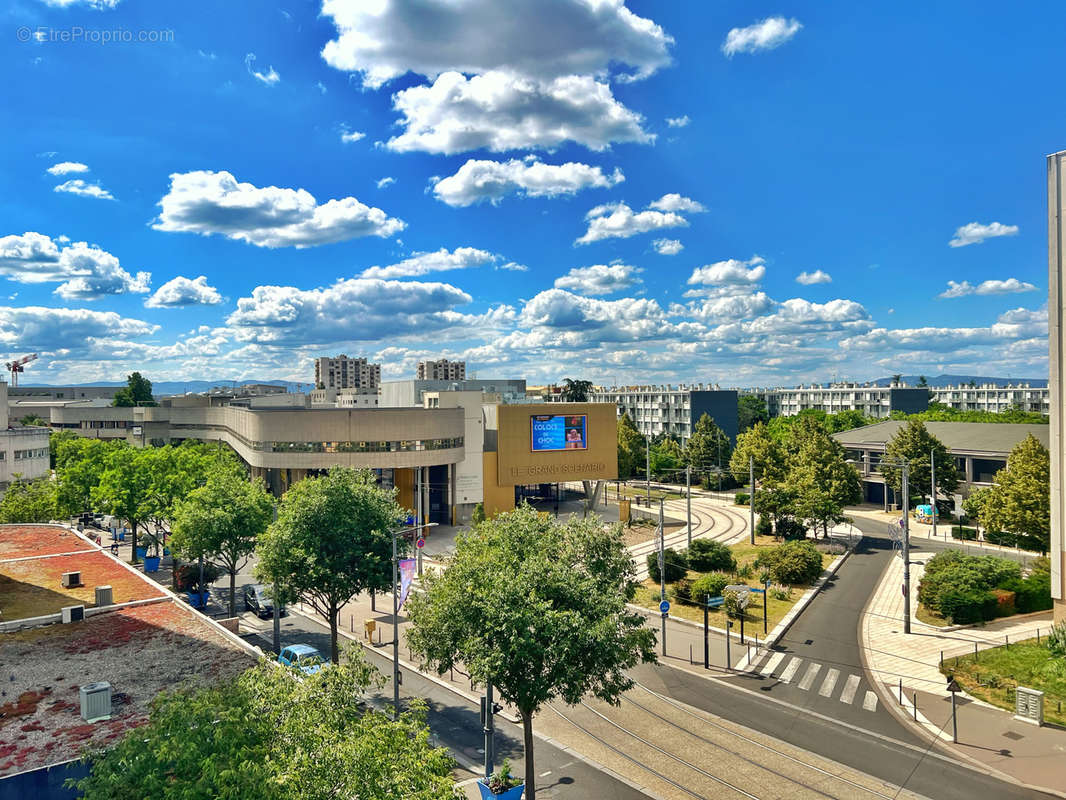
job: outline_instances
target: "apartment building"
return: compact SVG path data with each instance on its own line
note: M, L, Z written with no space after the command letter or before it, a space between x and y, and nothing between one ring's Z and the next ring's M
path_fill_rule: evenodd
M661 434L676 436L684 444L690 437L697 421L706 413L735 441L738 431L738 391L700 385L694 386L646 385L611 387L596 387L588 399L595 403L612 403L616 405L618 418L627 413L641 434L651 437Z
M826 386L815 384L793 388L755 389L744 392L760 396L765 402L770 416L793 416L805 410L820 410L830 414L851 410L858 410L867 416L879 419L887 419L893 411L916 413L927 410L930 397L929 389L896 385L888 386L854 383L837 383Z
M1034 387L1026 383L1002 385L988 384L973 386L962 384L955 386L930 388L933 401L963 411L979 411L1000 412L1015 409L1023 411L1050 414L1050 389L1046 387Z
M335 357L320 357L315 360L315 387L326 389L351 389L370 394L377 393L381 380L381 365L369 363L366 358L352 358L342 354Z
M446 359L441 359L434 361L421 361L417 366L416 380L434 380L457 381L465 380L466 374L466 361L450 361Z
M49 475L50 466L49 453L49 430L45 427L19 425L16 419L12 419L9 414L8 395L8 385L0 380L0 491L5 490L17 476L24 480L31 480Z

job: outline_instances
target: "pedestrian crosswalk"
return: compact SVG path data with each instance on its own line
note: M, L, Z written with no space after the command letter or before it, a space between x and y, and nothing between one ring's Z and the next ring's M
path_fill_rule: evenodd
M829 668L823 672L823 665L813 661L808 661L785 652L772 652L759 671L762 676L776 679L780 683L793 684L802 691L809 691L815 689L821 697L832 698L841 682L842 672L837 668ZM870 689L859 690L862 685L862 677L857 674L845 675L837 700L847 705L854 705L858 699L865 711L877 711L877 695Z

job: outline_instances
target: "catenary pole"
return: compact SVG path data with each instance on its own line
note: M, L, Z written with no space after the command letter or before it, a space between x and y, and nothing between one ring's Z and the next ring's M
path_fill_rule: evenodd
M691 465L686 465L686 489L687 511L687 527L688 531L687 540L687 546L691 549L692 541L692 524L691 501Z
M749 463L750 493L749 502L750 542L753 546L755 543L755 493L756 489L754 473L754 467L753 456L749 454Z
M904 573L903 593L904 597L904 616L903 625L905 634L911 634L910 566L909 517L909 463L904 461L902 465L903 525L903 544L902 549Z
M650 510L650 437L646 437L646 483L647 503Z
M664 527L663 508L663 498L660 498L659 511L659 524L658 528L659 538L659 564L661 591L661 602L666 600L665 581ZM661 612L661 632L662 656L666 657L666 648L667 612Z
M935 468L935 449L931 448L930 456L931 478L931 494L932 516L932 536L935 538L937 534L937 516L936 493Z
M393 530L392 539L392 571L393 593L393 691L394 719L398 719L400 713L399 704L399 686L400 682L399 659L399 641L398 618L399 605L398 598L398 569L397 532Z

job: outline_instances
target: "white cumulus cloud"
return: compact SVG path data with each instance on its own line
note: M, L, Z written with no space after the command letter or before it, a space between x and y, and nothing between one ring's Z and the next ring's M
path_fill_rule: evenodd
M396 179L390 176L387 176L380 179L376 182L377 189L383 189L395 183Z
M222 298L217 289L207 284L207 277L201 275L194 279L178 276L165 283L150 297L145 302L145 307L164 308L170 308L197 305L216 305L222 302Z
M1031 283L1021 281L1014 277L1003 280L986 280L975 286L964 280L960 282L948 281L948 288L938 296L944 298L956 298L971 295L995 295L1036 291L1038 287Z
M500 70L537 78L550 79L573 74L603 75L622 64L631 66L635 77L645 77L671 62L668 50L673 40L659 25L630 11L623 0L553 0L547 7L542 0L514 0L504 5L495 0L380 0L372 4L345 0L323 0L321 15L333 22L338 34L321 51L326 63L339 70L361 74L365 86L376 88L411 71L432 80L449 71L477 74Z
M353 197L330 200L320 205L309 191L271 186L261 187L239 182L230 172L202 170L171 174L170 190L159 202L162 211L153 226L157 230L176 232L191 232L203 235L217 234L263 247L273 248L290 246L300 248L316 246L368 236L389 237L407 227L402 220L390 217L380 209L367 206Z
M802 271L794 280L803 285L812 285L832 282L832 276L820 269L818 269L813 272Z
M57 163L45 170L50 174L56 176L72 173L83 173L89 171L89 167L83 163L66 161Z
M746 261L735 259L724 260L696 268L686 282L691 285L712 285L716 286L731 285L735 286L758 283L765 275L765 262L763 258L757 255Z
M594 265L586 267L572 268L567 274L556 279L554 283L555 288L567 290L586 295L597 295L610 294L630 288L642 282L638 276L643 270L639 267L623 264L613 264L609 265Z
M64 299L94 300L107 295L148 292L151 276L150 272L137 272L134 276L122 268L118 258L97 246L83 242L65 243L36 232L27 232L23 234L0 237L0 275L21 283L61 282L54 292Z
M499 161L470 159L456 173L436 182L432 189L437 198L451 206L467 206L486 200L495 203L510 193L531 197L552 197L560 195L571 195L586 188L608 188L624 181L624 176L618 168L606 175L600 167L574 162L555 165L546 164L534 159Z
M690 118L686 115L670 118L666 118L667 126L674 128L686 127L690 122Z
M681 241L676 239L661 238L653 241L653 246L657 253L664 255L675 255L681 252L684 247Z
M97 199L102 199L115 200L114 196L107 190L102 187L98 184L89 183L81 179L71 179L54 187L54 192L67 193Z
M649 204L645 210L637 212L624 202L603 204L592 208L585 216L588 226L586 233L576 240L574 244L585 244L609 238L626 238L642 233L674 227L688 227L688 220L681 214L706 211L700 203L677 193L670 193Z
M656 137L644 131L642 116L628 109L615 99L609 85L589 76L564 76L544 81L497 71L468 78L457 72L445 72L430 85L418 85L396 93L393 99L395 109L402 114L403 132L387 141L387 148L400 152L422 151L444 155L483 148L495 152L517 149L550 149L572 140L592 150L603 150L613 142L649 143Z
M245 57L244 62L248 73L257 80L267 86L273 86L280 81L280 76L271 65L266 72L255 70L254 65L257 58L254 53L248 53Z
M1019 231L1019 227L1015 225L1004 225L998 222L993 222L989 224L983 224L975 222L971 222L956 229L954 237L948 242L950 247L960 247L982 243L985 239L1005 236L1016 235Z
M493 253L470 247L461 247L449 252L445 247L433 252L417 253L403 261L387 266L373 266L363 271L362 278L399 278L419 276L435 272L473 268L496 262L497 258Z
M776 48L793 38L803 26L799 21L778 16L767 18L744 28L734 28L729 31L722 47L722 52L730 57L738 53L753 53Z
M683 196L678 193L670 193L664 195L657 200L650 203L648 207L655 210L670 212L698 213L707 210L703 205L696 201Z
M341 134L341 139L342 143L353 143L365 138L366 134L364 132L343 130Z

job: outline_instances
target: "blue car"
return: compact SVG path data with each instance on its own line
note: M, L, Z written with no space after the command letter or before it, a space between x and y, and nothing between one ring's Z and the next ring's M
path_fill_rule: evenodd
M278 656L278 662L284 665L294 667L306 674L314 674L320 671L325 661L317 649L309 645L301 644L287 646L282 649Z

